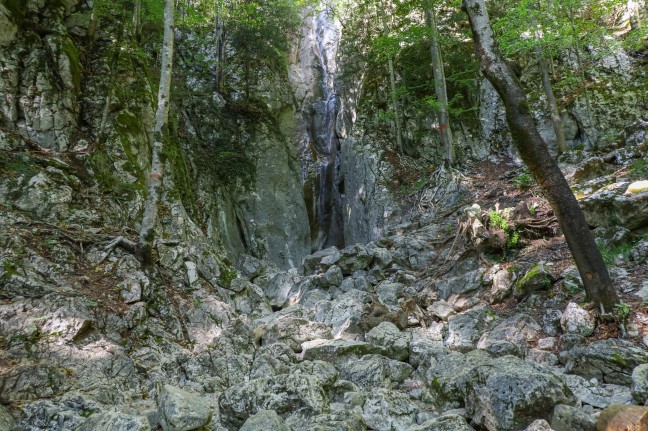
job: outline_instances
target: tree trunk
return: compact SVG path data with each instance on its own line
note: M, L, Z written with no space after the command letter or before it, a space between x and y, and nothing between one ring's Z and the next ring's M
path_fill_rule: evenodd
M565 139L562 121L552 88L548 68L545 60L543 56L541 46L537 43L535 49L539 68L542 78L543 86L547 99L547 103L550 113L553 127L556 137L559 152L562 153L568 151L568 147Z
M152 153L147 196L144 206L144 211L141 228L139 235L138 249L140 258L145 266L150 266L152 262L152 249L157 219L157 209L160 198L163 170L160 154L163 147L163 130L167 123L169 108L173 59L174 35L174 14L175 0L166 0L164 20L164 35L161 55L162 59L158 97L158 104L156 114L152 149Z
M430 29L431 54L434 77L434 81L436 97L440 105L438 111L440 136L444 147L444 159L445 163L449 168L454 162L455 157L451 129L449 119L447 90L442 55L438 42L438 31L436 17L436 13L431 2L427 0L424 11L425 13L427 24Z
M400 108L396 91L395 73L394 69L393 60L391 54L388 54L388 71L390 84L392 108L394 112L395 118L394 117L397 148L399 153L403 153L402 133L401 126L401 115ZM383 29L383 35L386 39L388 35L387 15L384 9L378 13L381 14Z
M135 39L138 41L141 33L141 12L142 0L135 0L134 5L134 10L132 20L132 32Z
M517 149L521 157L538 183L544 195L552 206L583 281L587 295L587 300L595 303L597 307L609 312L618 301L618 296L614 290L605 264L580 207L561 171L548 152L547 146L537 130L526 96L516 76L502 58L496 45L487 10L483 0L463 0L462 8L468 15L473 34L476 55L481 64L481 70L494 87L504 102L507 121Z
M579 37L574 20L574 16L575 12L571 8L568 12L572 33L572 43L577 62L577 66L582 85L583 85L584 95L586 106L588 126L590 130L589 137L591 149L595 149L598 145L597 141L598 138L592 114L592 110L584 67L580 54L580 47L578 43L578 37Z

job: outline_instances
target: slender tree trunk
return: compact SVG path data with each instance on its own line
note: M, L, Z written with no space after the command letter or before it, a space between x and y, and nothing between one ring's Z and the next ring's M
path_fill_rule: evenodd
M137 40L139 39L141 32L141 12L142 0L135 0L134 5L134 10L132 20L132 30L134 38Z
M548 108L550 112L553 127L556 137L559 152L562 153L568 151L568 147L565 139L562 121L558 108L551 84L548 68L545 60L543 56L540 44L538 43L535 47L536 54L539 68L547 101Z
M599 251L580 207L561 171L549 153L546 144L536 128L526 96L516 76L501 57L493 35L487 10L483 0L463 0L462 8L468 15L473 34L476 55L481 64L481 70L494 87L504 102L507 121L515 144L523 160L538 183L544 195L552 206L576 263L584 284L588 300L593 302L604 311L611 311L618 299L603 259Z
M393 60L391 54L388 54L388 71L390 83L391 97L392 108L395 116L395 128L397 148L399 153L403 153L402 131L401 126L401 114L396 89L395 74ZM378 12L381 14L383 29L383 35L386 39L388 35L387 15L385 10Z
M438 30L436 18L436 13L431 2L427 0L425 4L425 13L427 24L430 29L431 55L434 76L435 94L440 106L438 110L440 136L444 147L444 159L445 163L449 168L454 162L455 156L452 135L449 118L447 90L442 55L438 40Z
M162 59L158 97L158 103L155 120L150 173L148 187L138 245L140 257L145 266L149 266L152 262L152 249L157 219L157 209L160 198L163 170L160 154L163 147L163 130L167 123L169 108L173 59L174 35L174 14L175 0L166 0L164 20L164 35L161 55Z
M580 47L578 43L578 32L576 28L573 15L574 15L574 11L570 9L568 12L572 33L572 42L577 62L577 66L584 91L584 95L586 106L588 126L590 129L589 137L591 146L594 150L598 146L597 142L598 138L593 118L591 105L584 66L580 54Z

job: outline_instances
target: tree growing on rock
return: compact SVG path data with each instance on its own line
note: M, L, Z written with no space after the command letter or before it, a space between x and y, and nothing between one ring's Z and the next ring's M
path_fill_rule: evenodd
M586 299L592 302L604 312L610 312L619 300L601 254L597 247L583 213L562 172L549 153L547 144L541 136L536 126L524 91L516 76L501 56L493 34L487 9L483 0L463 0L462 8L468 16L473 34L475 53L481 65L482 72L494 87L504 102L507 122L515 145L520 155L539 185L544 195L552 206L583 281L587 295Z
M174 18L175 0L166 0L165 7L163 44L161 50L161 56L162 60L155 122L147 196L144 207L144 212L138 240L138 253L145 266L150 265L152 258L152 246L155 234L154 230L157 219L157 208L159 203L162 184L163 166L161 159L161 153L163 146L163 132L168 119L173 61L174 33Z

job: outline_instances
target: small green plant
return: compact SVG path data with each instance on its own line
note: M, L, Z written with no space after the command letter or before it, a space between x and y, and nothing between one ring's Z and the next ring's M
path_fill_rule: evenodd
M508 222L501 213L495 210L489 211L490 225L493 227L498 228L502 230L506 233L507 239L505 247L506 251L512 249L519 247L521 238L519 232L510 226Z
M639 160L631 165L629 168L629 174L632 179L644 179L648 178L648 161L644 160Z
M529 204L531 205L527 204L527 209L528 207L529 212L532 216L536 216L537 212L537 208L535 203L534 203Z
M625 321L629 315L631 311L630 305L621 300L620 302L614 305L614 308L616 316L619 321Z
M516 188L521 189L526 189L530 188L534 181L532 177L529 173L522 173L513 178L512 183Z
M604 260L607 265L615 265L619 259L624 262L629 260L630 254L633 248L633 243L628 243L619 245L611 247L606 247L604 243L600 241L597 241L597 245L602 255Z

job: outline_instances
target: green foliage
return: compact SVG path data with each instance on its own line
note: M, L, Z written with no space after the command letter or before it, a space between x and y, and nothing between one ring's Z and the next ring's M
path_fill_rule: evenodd
M629 168L630 177L633 179L648 179L648 160L643 160L643 159L633 163Z
M621 300L620 302L614 305L615 314L618 320L621 321L625 321L629 315L630 315L631 311L630 305Z
M607 265L616 265L618 260L625 261L629 260L630 253L633 248L633 243L627 243L611 247L607 246L601 241L597 241L597 245L602 255L604 260Z
M527 189L529 188L533 185L534 181L533 177L528 173L522 173L513 178L512 183L516 188L521 189Z
M505 249L508 250L514 249L520 246L520 233L516 229L512 228L502 213L492 209L489 213L490 226L504 231L507 237Z

